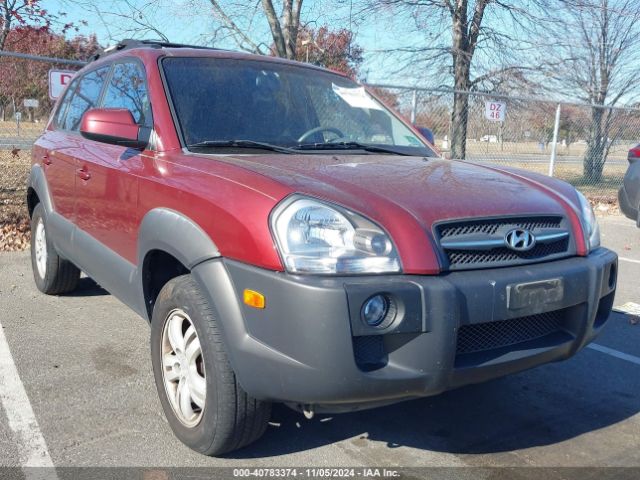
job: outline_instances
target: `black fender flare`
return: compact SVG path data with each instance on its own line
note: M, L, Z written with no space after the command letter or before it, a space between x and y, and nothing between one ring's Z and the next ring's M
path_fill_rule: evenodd
M183 214L174 210L166 208L155 208L146 213L140 225L138 233L138 265L142 267L146 255L153 250L161 250L171 255L183 264L189 271L195 266L207 260L221 256L219 249L207 233L195 222Z
M53 211L53 207L45 174L42 167L35 163L31 168L27 182L27 190L32 189L37 195L44 208L47 215Z
M140 225L138 236L138 282L141 294L144 298L144 263L148 254L153 251L163 251L171 255L189 270L216 312L222 335L229 352L230 361L234 369L238 364L233 345L230 341L236 338L237 328L234 323L244 323L241 316L237 316L239 309L231 284L231 279L222 261L222 255L213 240L196 222L180 212L166 208L155 208L146 213ZM221 310L213 297L219 295L232 295L222 303L228 308ZM208 271L214 267L218 267L207 277L201 276L201 270ZM217 294L211 297L212 290ZM151 322L151 316L145 317Z

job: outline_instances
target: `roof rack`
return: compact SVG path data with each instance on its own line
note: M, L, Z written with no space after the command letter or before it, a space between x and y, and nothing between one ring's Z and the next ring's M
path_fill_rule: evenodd
M124 39L117 44L104 48L97 53L90 59L93 61L119 51L142 47L159 48L191 48L196 49L219 50L217 48L186 44L174 43L161 40L137 39Z

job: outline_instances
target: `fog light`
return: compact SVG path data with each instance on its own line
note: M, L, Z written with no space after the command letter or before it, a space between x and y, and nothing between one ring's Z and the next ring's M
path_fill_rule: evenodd
M376 327L381 325L387 317L390 306L390 302L387 296L381 294L377 294L369 298L363 305L361 311L361 316L365 324L372 327Z

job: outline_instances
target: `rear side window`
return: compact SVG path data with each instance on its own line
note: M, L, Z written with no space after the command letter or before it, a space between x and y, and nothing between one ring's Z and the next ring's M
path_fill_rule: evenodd
M64 120L61 125L61 129L72 131L78 131L83 114L88 110L97 106L102 88L109 69L110 68L106 66L87 73L79 79L79 83L72 96L69 103Z
M113 68L113 72L105 93L102 107L107 108L126 108L131 112L137 124L147 126L151 126L151 115L149 99L145 76L145 72L137 62L128 62L115 64Z

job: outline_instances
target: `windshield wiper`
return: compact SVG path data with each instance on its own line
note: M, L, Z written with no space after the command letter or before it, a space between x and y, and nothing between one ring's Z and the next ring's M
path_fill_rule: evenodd
M398 150L393 148L361 143L357 142L350 141L346 142L336 142L318 143L300 144L293 148L301 150L338 150L342 149L346 150L353 149L363 150L368 152L385 153L409 156L414 156L414 154Z
M250 140L209 140L187 145L187 148L221 148L230 147L267 150L288 154L297 153L294 150L284 147L267 143Z

